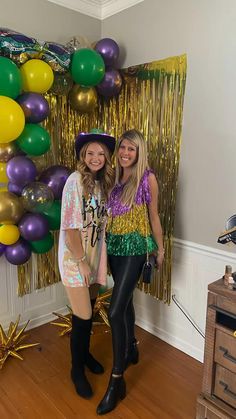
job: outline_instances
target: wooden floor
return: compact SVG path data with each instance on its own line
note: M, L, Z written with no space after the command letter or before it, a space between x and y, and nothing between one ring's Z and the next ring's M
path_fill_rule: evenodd
M111 364L111 337L109 333L97 333L92 336L92 352L104 365L106 372L102 375L96 376L91 373L87 374L94 390L94 396L90 401L82 399L76 394L69 376L70 364L68 336L59 337L59 327L48 324L29 331L28 342L41 342L41 349L36 347L22 351L23 362L12 358L7 361L0 373L0 419L7 419L21 418L30 419L40 418L47 419L77 418L86 419L99 418L96 414L96 407L103 395L107 385ZM119 404L115 410L104 416L108 419L195 419L195 412L196 398L201 388L202 364L141 329L137 327L137 336L140 342L139 348L141 357L139 365L129 367L125 375L127 386L127 397Z

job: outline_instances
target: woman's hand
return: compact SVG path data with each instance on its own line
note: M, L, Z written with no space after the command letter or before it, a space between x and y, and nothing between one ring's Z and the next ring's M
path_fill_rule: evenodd
M157 258L157 266L158 270L160 269L163 263L164 259L164 250L159 251L158 249Z
M83 279L85 285L88 286L90 285L91 270L89 265L87 261L85 260L80 262L79 261L78 267L81 275Z

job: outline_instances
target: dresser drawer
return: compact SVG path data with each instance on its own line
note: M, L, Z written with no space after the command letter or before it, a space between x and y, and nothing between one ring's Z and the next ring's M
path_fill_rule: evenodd
M216 363L221 365L222 366L235 373L236 375L236 339L233 335L227 334L220 330L216 330L215 350L214 359Z
M214 395L216 396L227 403L231 406L235 408L236 408L236 375L230 371L221 366L217 364L216 365L215 381L214 388Z
M222 410L222 408L217 405L214 401L212 401L205 399L203 395L199 395L197 399L196 414L196 419L232 419L236 417L234 413L228 411L228 407L227 410Z

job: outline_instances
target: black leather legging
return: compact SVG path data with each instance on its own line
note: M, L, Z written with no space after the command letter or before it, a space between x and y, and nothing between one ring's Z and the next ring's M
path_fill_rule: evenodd
M133 304L133 292L141 274L143 265L147 255L131 256L113 256L109 255L109 263L114 282L113 291L108 315L112 333L113 355L113 367L112 372L115 374L122 374L124 371L126 350L134 338L134 332L135 316Z

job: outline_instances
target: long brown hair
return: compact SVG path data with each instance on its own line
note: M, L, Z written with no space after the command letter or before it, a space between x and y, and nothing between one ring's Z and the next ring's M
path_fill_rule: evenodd
M96 141L102 148L104 152L105 156L105 163L102 169L98 171L96 180L93 175L87 166L85 162L85 158L87 149L89 145L94 142L89 142L85 144L82 148L80 152L80 158L77 164L77 169L81 175L81 177L83 188L83 192L86 196L89 194L93 194L95 187L95 180L100 181L100 185L102 196L107 201L108 195L114 184L115 174L111 161L111 154L106 146L98 141Z

